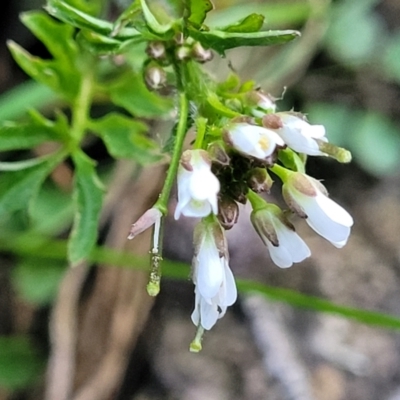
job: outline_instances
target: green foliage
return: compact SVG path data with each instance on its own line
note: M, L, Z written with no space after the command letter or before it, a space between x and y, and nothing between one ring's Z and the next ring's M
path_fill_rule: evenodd
M24 388L38 379L44 368L44 362L31 342L26 336L18 336L10 337L2 336L0 339L0 387L12 390Z
M111 113L100 120L93 121L90 126L103 140L110 154L117 159L132 159L141 164L146 164L158 161L160 160L160 155L158 151L159 147L156 143L143 135L147 130L147 126L140 122L116 113Z
M72 156L76 168L75 173L74 193L75 213L72 231L70 236L68 252L69 259L74 266L87 258L96 242L98 225L102 204L104 189L96 173L95 169L94 162L81 151L77 151Z
M400 163L398 155L400 154L400 137L398 133L399 129L387 118L377 113L350 109L338 104L320 104L313 104L308 107L308 112L313 121L324 124L332 141L342 146L349 148L354 155L357 162L367 171L374 175L379 176L394 173L398 170Z

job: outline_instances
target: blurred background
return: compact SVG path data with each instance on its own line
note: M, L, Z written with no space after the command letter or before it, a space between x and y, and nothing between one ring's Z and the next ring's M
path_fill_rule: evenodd
M6 216L0 223L0 400L112 400L157 400L161 399L200 400L400 400L400 338L397 332L360 324L338 316L295 308L280 302L272 302L257 294L246 293L204 338L203 351L196 355L189 353L188 346L195 333L190 317L193 301L193 287L189 280L163 279L161 294L153 301L146 293L147 272L85 265L69 270L62 259L58 262L32 254L16 255L2 243L8 235L29 231L66 238L72 217L70 166L66 164L57 171L41 190L30 219L23 212ZM342 305L400 315L400 112L400 2L396 0L274 0L268 1L214 0L215 7L205 22L211 26L222 26L253 12L264 14L266 29L299 29L302 37L287 45L268 48L244 48L227 52L226 58L216 57L206 68L218 79L225 79L231 68L244 79L253 79L267 92L278 98L278 109L306 112L311 123L325 125L329 140L352 151L354 161L344 166L332 160L314 157L308 161L308 173L324 182L333 199L350 211L356 221L348 246L339 250L312 233L300 220L295 225L313 252L310 259L287 270L281 270L272 264L265 248L250 226L247 208L242 208L239 223L229 234L231 264L236 276L324 298ZM100 235L101 244L147 255L150 236L144 234L130 243L126 241L129 226L157 197L163 177L163 167L157 166L139 171L128 162L114 164L101 144L94 140L87 143L86 151L98 161L101 175L110 182ZM0 121L22 119L28 107L38 108L51 118L54 108L64 105L50 90L31 82L12 60L5 43L11 38L34 54L47 57L46 50L17 19L20 12L43 7L44 1L15 0L4 3L0 19ZM192 222L167 221L165 237L165 258L189 263L192 255ZM110 21L123 9L124 0L116 1L107 8ZM162 131L160 123L149 121L156 133ZM13 160L15 153L0 155L1 160Z

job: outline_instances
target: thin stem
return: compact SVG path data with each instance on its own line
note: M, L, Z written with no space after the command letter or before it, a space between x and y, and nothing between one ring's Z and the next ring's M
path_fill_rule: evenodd
M265 200L260 196L256 193L250 189L249 190L247 194L247 198L249 201L251 205L253 210L255 211L259 209L265 208L266 204L267 204Z
M293 171L291 171L277 164L275 164L271 167L269 167L269 171L270 170L276 174L283 182L289 177L289 175L293 173Z
M197 353L202 350L202 344L201 344L204 332L204 329L200 323L199 322L194 340L191 342L189 350L192 352Z
M82 78L79 92L73 106L72 113L71 133L71 137L74 139L75 143L79 143L83 138L91 105L93 85L93 74L91 68L87 68L85 75Z
M179 94L179 104L180 114L177 129L175 143L172 156L170 165L167 174L164 186L158 200L157 201L154 206L155 208L159 209L164 216L167 214L167 205L170 194L178 168L181 155L182 151L183 144L187 129L187 123L189 107L189 103L185 92L181 91Z

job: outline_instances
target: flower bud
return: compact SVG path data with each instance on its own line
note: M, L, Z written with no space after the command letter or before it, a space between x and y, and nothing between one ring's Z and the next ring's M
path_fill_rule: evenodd
M165 86L166 82L166 74L164 70L164 69L157 65L152 64L145 68L144 76L145 82L149 90L158 90Z
M152 59L160 61L161 60L165 60L166 58L166 51L165 47L163 43L159 41L155 41L153 42L149 42L147 48L146 47L146 52Z
M183 45L184 46L177 47L175 53L176 58L181 61L184 61L190 59L191 55L191 48L187 46Z
M218 215L218 219L223 228L227 230L231 229L237 222L239 214L239 210L238 205L233 199L225 195L220 195L219 200L218 207L219 211Z
M135 237L146 230L153 225L162 217L162 215L161 211L156 208L152 208L148 210L133 224L132 224L128 237L129 241Z
M247 182L250 189L257 193L263 192L265 191L269 193L273 183L272 179L265 168L254 168L250 173L250 175Z
M250 112L253 116L261 118L267 113L271 113L275 112L276 108L275 102L273 97L260 91L251 91L246 94L245 101L247 106Z
M230 164L230 158L226 152L224 144L220 141L215 141L217 142L213 142L208 146L207 150L210 157L212 161L213 162L223 166L226 166Z
M201 42L195 42L192 48L192 55L194 59L195 60L200 63L204 63L209 61L213 59L213 54L211 50L210 49L206 49L199 43Z

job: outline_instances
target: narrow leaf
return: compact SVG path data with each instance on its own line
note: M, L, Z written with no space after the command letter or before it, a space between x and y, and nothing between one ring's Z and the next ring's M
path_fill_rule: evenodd
M134 28L124 28L119 30L118 32L114 32L114 27L112 23L96 18L68 4L61 0L50 0L45 7L48 13L56 18L69 24L77 28L90 30L109 37L113 32L115 33L115 38L128 39L135 37L139 37L140 33Z
M230 32L244 33L258 32L262 28L264 21L265 17L263 15L254 13L249 15L243 19L233 24L227 26L220 29L221 31Z
M90 124L90 128L98 134L103 140L109 152L114 158L121 159L132 159L141 164L155 162L160 160L160 155L157 144L145 136L148 127L142 123L126 117L120 114L112 113L101 119L94 121Z
M209 0L188 0L190 11L190 15L188 21L196 28L200 28L204 21L208 12L212 10L214 7L213 3Z
M266 46L286 43L294 39L301 34L297 31L290 30L282 31L265 31L249 33L245 32L240 33L236 32L226 32L218 30L202 31L202 32L190 29L190 35L195 39L201 42L205 47L215 49L218 53L223 54L226 50L242 46Z
M73 226L68 245L68 258L72 265L75 265L88 257L97 239L98 225L104 192L103 187L97 175L93 160L80 151L73 154L73 161L76 168L75 175L74 190L75 213Z
M42 158L30 161L33 166L18 170L13 170L9 167L8 172L3 173L0 180L0 215L25 208L33 199L44 180L47 176L63 158L65 155L62 151Z
M60 140L53 128L31 123L12 123L8 122L0 125L0 151L4 151L20 149L27 149L32 148L44 142Z
M140 0L140 2L142 9L144 17L149 28L154 32L158 34L163 35L167 33L169 31L171 31L171 35L172 37L173 33L171 30L172 26L171 22L166 24L160 23L147 4L146 0Z

